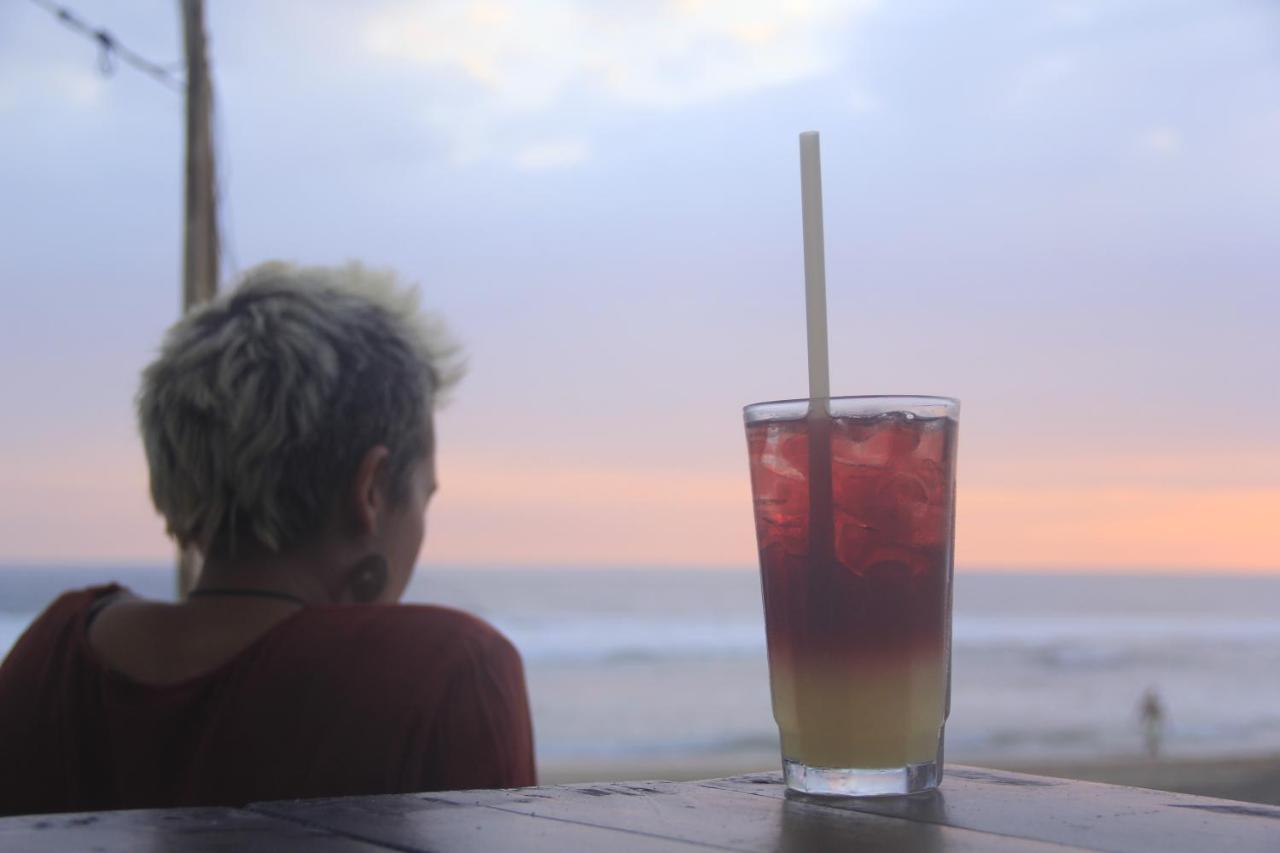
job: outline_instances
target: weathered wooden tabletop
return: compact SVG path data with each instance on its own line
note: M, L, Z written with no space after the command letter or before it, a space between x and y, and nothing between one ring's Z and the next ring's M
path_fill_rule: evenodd
M241 809L209 808L107 812L0 818L0 851L268 850L273 851L489 851L649 853L704 850L753 851L1019 851L1082 850L1179 852L1184 851L1280 851L1280 807L963 767L950 767L941 790L928 796L866 800L818 800L787 797L776 772L697 782L636 782L260 803Z

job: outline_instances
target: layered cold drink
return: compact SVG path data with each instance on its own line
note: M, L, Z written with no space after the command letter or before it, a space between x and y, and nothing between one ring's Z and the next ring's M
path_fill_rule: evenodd
M748 406L746 420L766 622L773 705L789 786L809 792L862 794L905 793L934 787L940 778L942 731L949 708L950 598L957 404L945 398L837 398L822 401L816 417L807 400Z

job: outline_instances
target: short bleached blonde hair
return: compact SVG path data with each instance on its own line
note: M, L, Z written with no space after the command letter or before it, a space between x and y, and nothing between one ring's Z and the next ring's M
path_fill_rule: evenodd
M168 330L157 359L144 370L136 405L149 468L152 498L170 533L182 546L193 545L208 555L228 556L259 548L278 553L306 542L330 524L337 501L345 496L361 459L372 446L388 447L391 499L405 500L413 464L434 450L431 413L440 395L462 373L456 350L438 320L419 312L417 288L400 286L394 274L353 263L339 267L301 267L275 262L250 269L236 288L190 313Z

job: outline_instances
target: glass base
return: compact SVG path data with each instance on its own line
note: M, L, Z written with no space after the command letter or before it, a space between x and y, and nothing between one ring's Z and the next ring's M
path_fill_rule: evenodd
M827 796L867 797L915 794L936 789L941 782L942 768L940 762L931 761L894 768L835 768L813 767L784 758L784 773L786 786L791 790L805 794Z

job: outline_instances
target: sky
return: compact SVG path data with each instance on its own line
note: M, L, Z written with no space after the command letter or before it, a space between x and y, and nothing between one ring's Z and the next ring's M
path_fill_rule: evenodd
M467 346L469 373L438 418L440 491L430 513L424 564L749 566L756 560L741 406L806 393L797 133L822 132L833 394L937 393L962 399L956 558L959 569L1280 571L1280 397L1275 376L1280 359L1280 7L1262 0L1077 2L774 0L363 2L210 3L209 24L224 205L225 280L267 258L331 264L354 258L399 270ZM179 310L182 96L125 66L103 76L95 47L28 1L0 5L0 492L0 562L162 561L172 553L151 503L131 405L139 374ZM99 1L71 7L142 55L167 64L181 59L176 5Z

